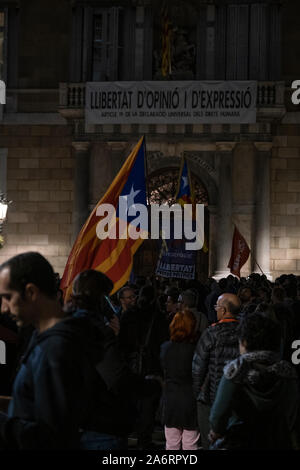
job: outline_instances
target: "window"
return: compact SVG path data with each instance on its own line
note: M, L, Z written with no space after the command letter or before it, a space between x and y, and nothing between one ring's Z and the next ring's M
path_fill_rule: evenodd
M118 8L110 8L106 9L95 9L93 17L93 27L92 50L92 80L97 81L116 80L120 74L120 69L119 65L122 55L123 48L122 39L122 11Z
M90 6L83 7L78 4L73 10L73 26L71 62L71 81L77 82L84 81L102 81L133 80L135 71L135 61L136 13L135 8L129 7L124 8L117 6L102 8Z
M216 5L215 22L215 42L216 46L215 59L215 79L231 80L246 80L250 79L259 80L280 80L280 4L250 2L247 3L239 4L239 2L232 2L233 4L225 5L220 3Z

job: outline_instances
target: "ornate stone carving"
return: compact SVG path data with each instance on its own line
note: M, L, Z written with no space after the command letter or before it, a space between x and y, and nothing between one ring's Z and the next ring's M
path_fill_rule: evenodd
M164 160L164 155L162 152L158 151L147 151L147 161L148 169L149 173L150 173L156 170L161 167L161 164L160 163L163 158Z
M217 181L217 173L215 169L205 160L203 158L201 155L201 152L184 152L183 155L187 157L190 160L196 163L202 168L216 181ZM212 157L213 159L213 154Z

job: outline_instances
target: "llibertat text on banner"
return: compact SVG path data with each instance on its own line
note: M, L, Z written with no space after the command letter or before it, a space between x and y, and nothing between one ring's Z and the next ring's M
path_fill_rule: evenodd
M218 123L228 123L247 124L256 122L256 105L257 81L140 81L138 82L86 82L86 89L85 119L87 132L89 125L106 124L192 124L203 123L207 124Z

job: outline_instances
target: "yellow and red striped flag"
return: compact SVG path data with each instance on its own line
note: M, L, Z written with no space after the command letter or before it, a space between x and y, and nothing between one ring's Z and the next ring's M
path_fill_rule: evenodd
M142 204L146 207L145 158L145 146L144 137L142 137L132 151L105 194L93 210L80 232L74 244L68 259L61 282L61 288L64 292L66 301L71 293L72 283L77 274L87 269L94 269L105 273L114 283L113 293L122 287L130 277L134 255L144 238L133 239L128 237L120 238L119 230L124 219L119 208L119 198L125 198L128 209L137 204ZM105 218L97 215L97 209L104 204L110 204L115 210L116 217L108 224L108 232L117 234L116 238L108 237L104 239L98 238L96 230L98 223ZM127 230L135 217L126 216ZM139 230L145 230L141 226Z
M168 7L165 1L161 9L162 38L162 57L161 72L163 77L165 77L172 74L171 65L171 39L172 31L171 24L168 13Z

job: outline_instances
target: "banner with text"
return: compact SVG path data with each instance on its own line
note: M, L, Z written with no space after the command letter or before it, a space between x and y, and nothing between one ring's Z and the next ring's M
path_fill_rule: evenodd
M257 81L140 81L138 82L86 82L86 99L85 116L86 124L162 124L233 123L244 124L256 122L256 103Z
M156 269L156 274L163 277L185 279L195 279L196 260L197 252L195 251L185 250L183 240L163 240L161 250Z

